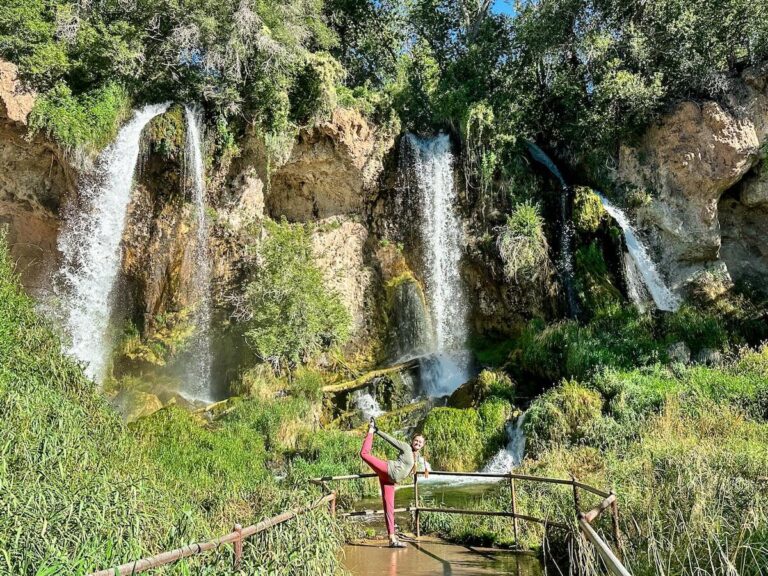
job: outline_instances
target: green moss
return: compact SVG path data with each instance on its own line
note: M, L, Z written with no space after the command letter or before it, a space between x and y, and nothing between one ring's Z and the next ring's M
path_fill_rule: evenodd
M585 308L590 311L620 303L623 299L621 293L613 283L612 276L609 272L602 251L597 242L593 241L589 245L578 248L575 254L576 287L580 301Z
M179 161L183 158L186 144L186 129L184 111L182 105L173 105L168 111L156 117L147 125L145 134L151 150L167 159Z
M505 424L511 414L511 408L508 402L495 398L483 402L477 409L435 408L429 412L423 426L423 433L427 440L432 466L436 469L459 471L477 471L491 455L495 454L504 444L505 436Z
M577 231L582 234L595 234L606 216L606 213L598 196L591 188L578 186L574 189L573 221Z

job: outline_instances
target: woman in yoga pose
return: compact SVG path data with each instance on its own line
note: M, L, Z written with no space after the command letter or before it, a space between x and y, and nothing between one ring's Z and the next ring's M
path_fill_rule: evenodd
M394 514L395 486L417 470L422 471L428 476L429 465L420 453L425 445L425 438L420 434L415 435L412 439L410 444L398 440L378 429L375 423L375 419L371 418L367 434L364 440L360 454L361 458L365 461L378 476L380 484L385 515L385 520L390 547L402 548L406 545L399 541L395 533ZM377 458L371 454L374 432L398 450L399 454L398 459L386 461Z

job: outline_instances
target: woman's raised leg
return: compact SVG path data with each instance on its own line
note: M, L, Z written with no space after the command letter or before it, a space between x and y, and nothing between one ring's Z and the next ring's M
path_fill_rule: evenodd
M382 481L388 480L387 462L376 457L371 454L373 439L373 435L370 431L366 436L363 443L360 454L361 458L370 466L373 471L377 473Z

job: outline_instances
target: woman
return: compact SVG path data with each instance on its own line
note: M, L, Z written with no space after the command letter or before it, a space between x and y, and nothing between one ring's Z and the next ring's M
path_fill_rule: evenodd
M429 465L420 454L425 445L425 438L419 434L414 436L410 444L399 441L378 429L375 423L375 419L371 418L367 434L363 443L360 456L372 469L377 474L380 483L385 515L385 520L389 541L389 546L395 548L405 548L405 544L399 541L395 533L394 518L394 505L395 485L401 482L407 477L418 469L428 475ZM385 461L375 457L371 453L374 432L400 451L397 460Z

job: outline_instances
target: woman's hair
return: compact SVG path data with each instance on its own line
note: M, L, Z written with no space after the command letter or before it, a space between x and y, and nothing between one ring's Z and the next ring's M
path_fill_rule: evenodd
M425 464L423 473L425 479L429 477L429 471L426 464L427 463L426 452L426 437L422 433L418 433L413 435L411 441L415 440L416 438L421 437L424 441L424 445L420 451L421 456ZM414 462L415 469L419 468L418 467L418 462Z

